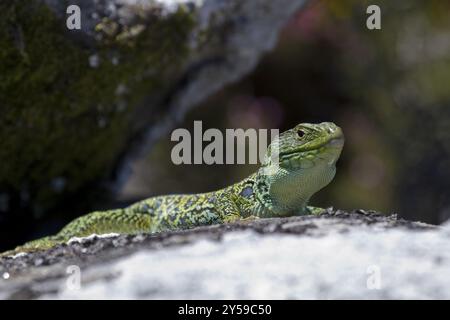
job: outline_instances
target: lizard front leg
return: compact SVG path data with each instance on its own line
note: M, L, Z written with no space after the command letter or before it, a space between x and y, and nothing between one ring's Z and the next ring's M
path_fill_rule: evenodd
M224 193L220 193L215 196L215 206L220 218L223 223L229 223L234 222L242 218L241 213L236 203L231 196Z
M221 219L224 223L228 223L240 221L252 221L260 218L254 215L247 216L242 212L237 203L235 196L231 195L227 195L221 194L223 195L219 195L216 203L216 207L220 215Z

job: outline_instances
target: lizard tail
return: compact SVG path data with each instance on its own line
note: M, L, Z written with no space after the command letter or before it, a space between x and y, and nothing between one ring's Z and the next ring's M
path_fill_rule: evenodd
M151 220L149 215L143 214L122 209L117 210L101 211L94 212L76 219L64 227L58 234L25 243L25 244L14 249L0 254L0 257L12 256L22 252L26 253L49 249L59 244L63 244L73 237L85 237L94 234L117 233L122 233L127 234L143 232L150 232Z
M15 249L4 252L0 254L0 258L14 256L20 253L28 253L35 252L41 250L45 250L49 249L58 244L65 242L65 240L60 237L56 236L50 236L39 239L28 242L21 246L16 247Z

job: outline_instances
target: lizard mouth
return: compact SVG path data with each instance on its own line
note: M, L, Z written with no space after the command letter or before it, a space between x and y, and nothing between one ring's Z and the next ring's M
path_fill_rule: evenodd
M302 155L312 154L324 151L324 149L341 149L344 144L344 136L342 130L338 127L334 128L327 132L326 137L317 139L300 145L296 148L291 149L284 152L280 152L279 156L281 160L282 159L294 157L295 158Z
M305 149L301 150L295 150L288 152L284 153L280 153L280 161L294 159L302 158L306 157L307 158L316 155L320 153L326 149L341 149L344 145L344 139L343 135L339 135L341 136L334 137L320 144L316 145L312 148Z
M309 168L321 163L335 163L341 153L344 143L344 136L341 128L332 123L323 123L319 124L302 124L284 133L285 139L273 145L268 153L269 161L262 165L269 165L272 163L276 163L285 168Z
M334 164L339 156L344 145L344 137L341 133L331 137L322 143L314 145L314 148L310 148L286 153L280 155L279 162L282 167L296 169L298 168L305 169L313 167L317 164L325 161L331 165Z

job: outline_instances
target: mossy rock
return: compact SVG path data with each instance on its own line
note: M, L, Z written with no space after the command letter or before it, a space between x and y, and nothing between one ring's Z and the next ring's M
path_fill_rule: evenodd
M110 174L127 145L142 128L135 120L148 96L160 99L177 79L188 55L188 37L194 24L192 13L183 7L162 19L157 11L148 10L136 13L128 24L122 24L108 17L102 18L95 30L95 39L78 37L76 30L69 31L65 27L65 21L57 17L46 5L26 0L0 3L0 96L1 106L0 129L0 192L3 211L14 212L20 208L38 215L52 208L67 196L93 190L89 186L96 186ZM158 103L145 105L150 123L158 117ZM110 27L115 25L115 33L107 32Z

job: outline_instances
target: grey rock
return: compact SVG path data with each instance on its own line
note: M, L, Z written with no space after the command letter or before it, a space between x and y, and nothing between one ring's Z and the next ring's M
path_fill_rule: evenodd
M0 298L15 299L42 298L180 298L210 299L221 298L358 298L390 299L395 298L450 298L448 282L450 257L443 249L450 241L448 226L441 227L399 219L394 215L386 216L374 211L357 210L350 212L330 209L320 215L262 219L228 224L207 226L187 230L154 234L94 236L70 242L47 251L0 259L0 275L7 275L7 279L0 280ZM82 276L81 289L75 291L68 288L68 267L74 265L80 268ZM381 272L381 288L370 288L372 272ZM217 286L223 288L217 292Z

